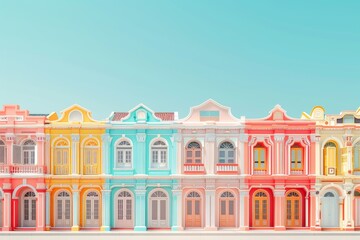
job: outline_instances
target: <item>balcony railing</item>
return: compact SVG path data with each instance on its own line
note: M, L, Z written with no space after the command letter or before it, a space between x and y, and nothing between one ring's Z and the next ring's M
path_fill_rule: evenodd
M292 175L303 175L303 170L291 170L290 173Z
M218 163L216 166L216 172L219 174L237 174L238 172L238 164L230 164Z
M205 169L204 164L200 163L188 164L185 163L184 166L184 173L187 174L203 174L205 173Z
M10 172L13 173L34 173L41 174L45 172L45 167L41 166L33 165L14 165L10 166Z
M0 173L9 173L10 170L8 165L0 165Z
M267 171L265 170L254 170L253 173L255 175L266 175L267 173Z

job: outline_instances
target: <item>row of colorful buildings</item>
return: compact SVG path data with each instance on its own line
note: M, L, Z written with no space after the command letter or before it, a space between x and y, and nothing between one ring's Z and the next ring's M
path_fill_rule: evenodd
M200 105L192 107L187 117L179 120L177 112L155 112L141 104L127 112L114 112L104 121L93 120L90 111L76 104L57 114L32 114L16 105L5 105L0 112L0 227L3 231L18 230L70 230L74 231L90 229L103 231L129 229L144 231L149 229L180 230L219 230L223 229L240 230L268 229L279 230L293 229L314 230L360 230L360 111L345 111L336 115L327 115L321 106L314 107L309 114L303 113L301 118L290 118L279 105L272 109L267 117L259 119L236 118L232 115L230 109L210 99Z

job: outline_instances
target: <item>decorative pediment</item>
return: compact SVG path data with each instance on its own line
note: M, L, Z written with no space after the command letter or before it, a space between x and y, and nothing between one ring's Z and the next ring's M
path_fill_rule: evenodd
M33 122L40 123L44 123L45 121L46 114L29 114L29 110L20 109L20 105L4 105L2 109L0 111L0 124L3 123L13 122L24 123L35 123Z
M65 123L96 123L99 121L94 120L91 115L92 115L90 111L87 109L79 105L75 104L67 108L60 112L61 116L59 118L56 112L51 113L47 118L52 122Z
M277 121L281 121L294 120L293 118L289 117L286 113L286 111L279 105L277 105L270 111L268 116L264 118L264 120Z
M174 121L177 117L177 113L175 112L155 112L143 104L139 104L134 108L127 112L114 112L110 115L109 120L111 121L129 123L144 123L155 122L170 121Z
M231 110L230 108L222 105L215 101L211 99L208 99L208 100L204 102L199 105L192 107L188 116L184 118L181 122L238 122L241 120L236 118L232 115Z
M309 119L316 120L321 121L319 120L324 120L325 114L325 109L321 106L316 106L311 110L310 114L303 112L301 116L301 119Z

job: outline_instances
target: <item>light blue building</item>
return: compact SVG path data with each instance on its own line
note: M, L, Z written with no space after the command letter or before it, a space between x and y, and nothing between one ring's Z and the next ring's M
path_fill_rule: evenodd
M177 181L174 176L176 172L176 144L174 140L177 132L174 127L174 122L177 118L177 112L168 112L156 113L144 105L140 104L128 112L113 112L109 118L106 133L108 148L103 154L105 158L104 171L107 180L103 190L108 193L103 202L103 216L104 226L110 226L104 230L117 229L131 229L142 231L152 228L170 229L177 230L177 202L180 201L181 192L178 188Z

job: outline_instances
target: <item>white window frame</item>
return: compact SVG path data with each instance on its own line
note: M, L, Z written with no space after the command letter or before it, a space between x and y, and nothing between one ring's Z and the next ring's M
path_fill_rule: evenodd
M5 143L1 140L0 141L0 148L4 149L2 150L4 155L2 157L0 154L0 164L7 164L7 148Z
M54 150L54 155L53 159L55 160L54 163L54 175L66 175L70 174L70 170L71 172L69 165L70 167L70 149L69 145L64 146L58 145L55 145ZM56 170L56 166L60 165L56 163L58 160L57 152L60 151L61 151L62 158L64 157L64 153L67 152L67 174L58 174ZM60 142L58 140L57 144ZM64 161L64 159L61 160ZM60 164L63 165L65 164Z
M56 196L54 200L54 207L55 205L54 212L54 219L55 227L71 227L72 225L72 197L70 192L66 190L60 190L58 191L57 191L55 196ZM58 220L58 200L60 199L65 200L69 200L70 202L70 220L69 218L70 223L69 226L67 226L59 225ZM63 196L59 197L60 193L64 193L63 192L67 193L70 196ZM66 215L65 209L63 214L62 212L62 214Z
M115 147L115 169L124 169L129 170L133 169L133 147L132 142L126 139L120 139L122 140L118 141ZM127 145L119 145L123 142L127 142L129 144ZM121 155L123 156L122 163L118 160L122 160L120 159L119 159ZM127 159L127 154L131 155L130 156L130 159ZM129 160L129 162L126 161Z
M32 166L37 164L37 145L35 141L31 139L25 139L20 146L21 148L21 156L20 161L21 161L20 165L30 165ZM25 163L25 152L29 154L30 157L31 159L31 153L33 152L33 163L27 163ZM24 144L30 141L34 143L34 145L26 145ZM29 149L25 150L24 148L28 147L26 146L33 146L33 149ZM13 164L17 164L19 163L14 163L13 161ZM31 160L30 158L30 162L31 162Z
M169 168L169 155L168 146L166 141L162 139L158 139L154 141L153 141L151 145L151 152L150 161L151 159L150 165L150 169L155 170L165 170ZM159 142L165 143L163 144L165 145L158 145L160 146L154 145ZM155 159L154 158L154 154L156 154L156 155ZM165 158L163 158L164 154L165 152ZM156 160L156 162L154 161L155 160Z
M235 147L233 143L229 141L224 141L219 145L218 152L218 163L221 164L236 164L236 154ZM229 148L224 148L220 147L224 144L229 144L233 147ZM229 152L231 152L233 153L233 157L229 157ZM221 152L224 152L224 157L220 157ZM224 159L224 162L220 162L220 159ZM231 159L234 161L230 163L229 160L229 159Z
M97 175L98 173L97 167L98 169L100 159L99 154L100 149L99 144L97 140L93 138L92 138L85 140L83 147L83 174L86 175ZM92 141L96 142L97 145L95 146L89 146L85 145L90 141ZM92 162L90 161L94 161L93 157L94 152L95 154L96 163L95 164ZM88 167L92 170L88 173L89 172L86 172L86 166L90 166ZM90 159L87 159L88 156L87 152L90 151ZM93 169L95 165L96 169L94 171ZM90 162L90 164L86 163L89 162Z

